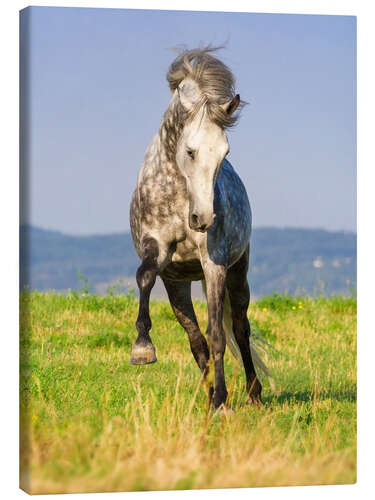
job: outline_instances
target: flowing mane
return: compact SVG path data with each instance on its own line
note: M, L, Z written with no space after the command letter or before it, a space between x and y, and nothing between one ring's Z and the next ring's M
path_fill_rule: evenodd
M219 49L210 47L199 49L183 50L171 64L167 73L167 81L172 92L177 89L180 83L188 76L197 83L202 94L200 99L197 104L189 114L194 115L204 104L210 119L222 128L227 128L233 126L239 118L238 112L229 116L220 105L228 102L234 98L235 94L235 79L232 73L226 65L210 53ZM240 109L245 103L241 101Z

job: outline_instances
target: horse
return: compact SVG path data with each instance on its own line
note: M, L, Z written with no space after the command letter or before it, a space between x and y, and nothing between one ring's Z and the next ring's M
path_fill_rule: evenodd
M149 335L152 324L149 311L150 294L158 274L162 279L172 308L177 319L188 335L191 351L205 381L210 370L215 372L208 383L208 405L218 411L229 409L226 403L228 393L224 373L224 354L227 344L236 357L241 356L246 378L246 386L249 404L261 405L262 386L255 369L257 353L250 340L251 331L247 313L250 297L247 275L249 263L252 216L249 200L243 183L226 157L229 151L226 129L234 125L244 104L235 92L235 79L229 68L213 54L216 48L207 47L181 51L169 67L167 78L172 96L157 133L147 149L130 205L130 224L133 241L141 262L135 276L139 290L139 313L136 321L137 337L131 349L131 363L137 365L157 362L155 348ZM194 311L191 295L191 281L202 281L207 301L208 317L207 340L201 331Z

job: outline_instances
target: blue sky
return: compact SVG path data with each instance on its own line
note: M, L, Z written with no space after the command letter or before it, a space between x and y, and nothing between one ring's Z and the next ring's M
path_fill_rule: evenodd
M237 76L237 90L249 104L244 108L240 122L228 135L231 146L230 160L246 185L253 211L254 226L303 227L356 230L356 21L355 17L339 16L153 11L105 9L31 7L22 13L21 31L30 23L29 47L30 78L21 84L22 91L28 83L30 91L30 147L27 164L29 172L30 208L27 221L35 225L74 234L110 233L127 230L129 226L128 206L145 150L157 130L170 97L164 74L175 55L169 48L183 44L192 47L208 43L228 45L218 54Z

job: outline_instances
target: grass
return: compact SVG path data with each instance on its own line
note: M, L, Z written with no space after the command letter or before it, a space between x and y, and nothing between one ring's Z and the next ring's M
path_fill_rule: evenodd
M276 375L277 393L273 392L266 380L263 389L264 408L247 407L242 368L228 352L225 367L229 398L234 414L220 416L207 413L207 398L200 381L200 373L190 352L187 336L175 319L168 302L151 302L152 336L157 352L158 364L133 367L129 362L131 344L136 337L135 324L138 303L134 296L112 294L107 296L26 292L21 294L20 368L21 372L21 486L30 493L57 493L243 487L355 483L356 479L356 298L315 298L274 295L252 303L249 310L253 328L278 349L268 363ZM207 321L205 303L195 302L195 309L203 331Z

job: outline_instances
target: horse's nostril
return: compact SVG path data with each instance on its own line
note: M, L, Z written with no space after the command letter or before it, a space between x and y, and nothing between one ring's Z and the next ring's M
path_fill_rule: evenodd
M191 219L194 226L198 224L199 220L198 216L196 214L192 214Z
M201 224L201 222L200 218L197 214L193 213L190 217L190 227L195 230L204 232L207 229L208 225L207 223Z

